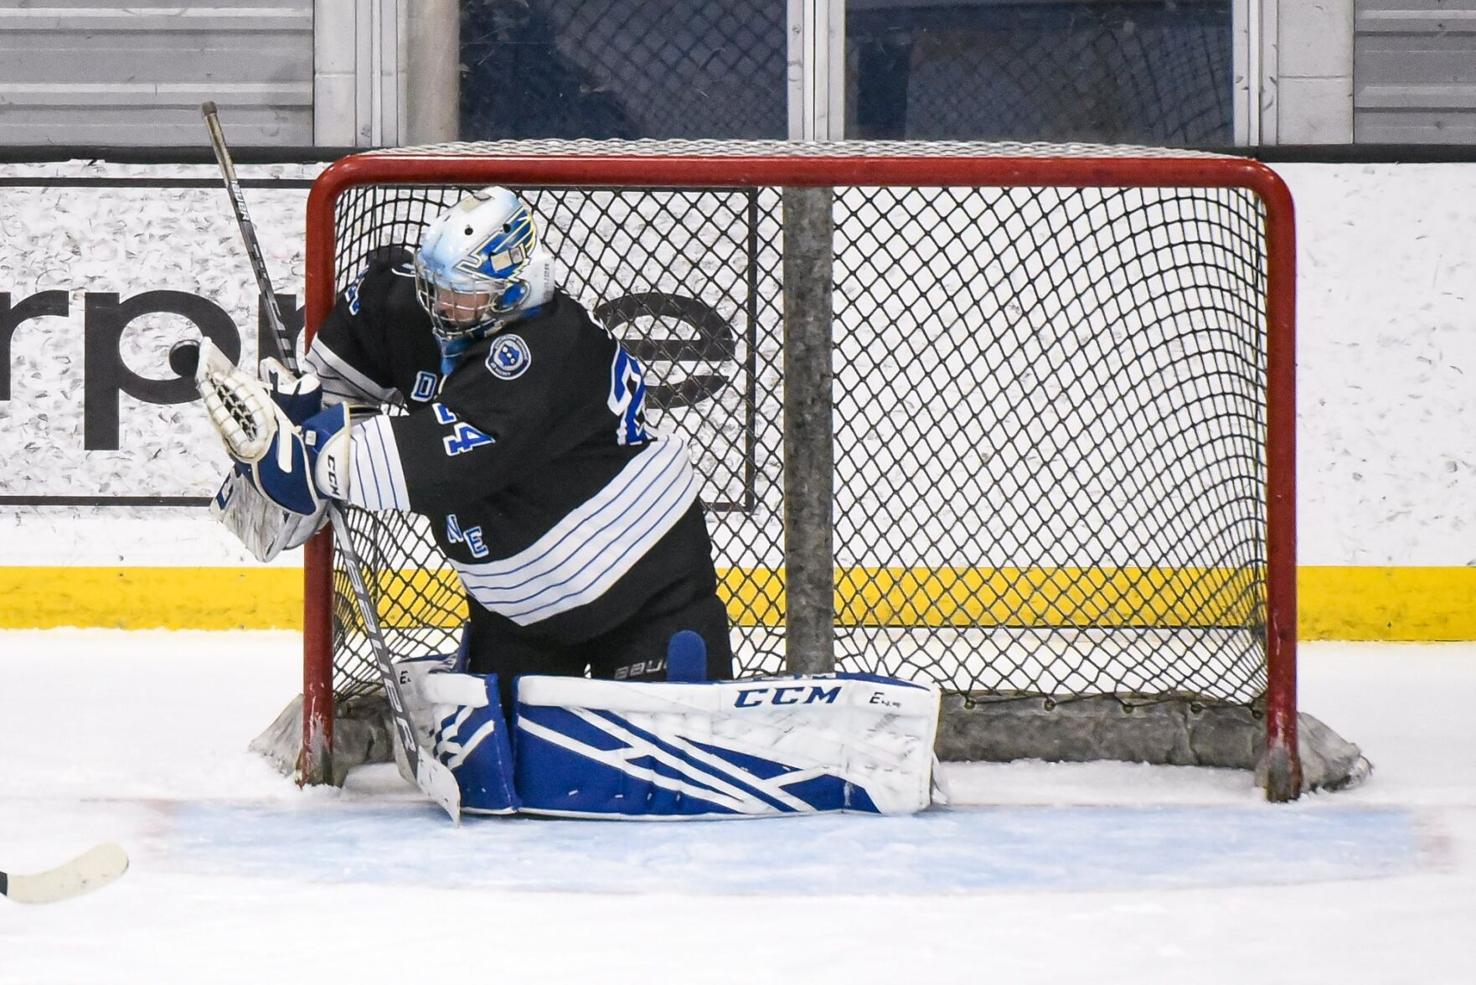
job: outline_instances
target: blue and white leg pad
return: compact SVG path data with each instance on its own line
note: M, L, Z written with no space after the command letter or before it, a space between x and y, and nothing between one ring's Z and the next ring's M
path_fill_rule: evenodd
M472 814L503 814L517 812L520 803L513 779L513 757L496 676L433 670L419 680L420 697L431 707L431 739L436 758L450 769L460 787L462 812Z
M906 814L928 807L940 697L937 687L858 673L703 683L655 683L530 676L518 680L515 755L516 787L524 812L556 816L631 819L743 817L832 812Z
M525 813L612 819L675 819L770 816L841 811L888 814L909 814L929 806L940 695L936 687L870 675L844 674L718 682L660 683L531 676L516 681L517 714L510 737L495 676L457 673L458 660L448 654L400 663L398 668L408 712L424 740L458 780L464 811L475 814Z

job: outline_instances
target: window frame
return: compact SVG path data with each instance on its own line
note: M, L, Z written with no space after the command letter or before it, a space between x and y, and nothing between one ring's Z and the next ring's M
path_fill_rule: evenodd
M387 146L457 139L453 121L426 121L424 106L455 105L455 78L432 78L412 67L427 64L428 47L443 51L448 39L458 35L459 4L453 0L419 0L424 5L410 24L409 0L371 0L345 19L340 0L316 0L315 35L320 61L347 61L355 66L353 86L316 86L314 118L339 121L331 132L340 139L323 141L329 130L319 127L319 143L337 143L348 134L344 123L351 120L353 143L360 146ZM846 30L847 0L782 0L786 5L787 39L787 136L794 141L836 141L845 140ZM1232 0L1232 130L1235 146L1250 147L1276 143L1275 85L1279 0ZM428 86L435 90L428 101L414 90ZM940 0L899 0L921 6ZM449 26L427 23L438 18L452 20ZM416 34L428 35L417 48Z

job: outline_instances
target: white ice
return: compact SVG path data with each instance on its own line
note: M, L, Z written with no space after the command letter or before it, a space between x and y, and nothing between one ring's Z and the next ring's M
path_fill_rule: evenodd
M0 632L0 870L37 872L106 839L123 843L134 865L118 884L63 904L28 907L0 899L0 983L59 983L530 982L545 983L865 982L1322 983L1476 983L1476 775L1471 710L1476 707L1476 645L1302 645L1301 706L1362 746L1376 768L1363 788L1268 806L1243 772L1128 765L951 765L953 808L908 818L835 817L658 825L475 818L457 830L385 766L357 770L344 790L298 789L244 749L297 689L296 634L61 630Z

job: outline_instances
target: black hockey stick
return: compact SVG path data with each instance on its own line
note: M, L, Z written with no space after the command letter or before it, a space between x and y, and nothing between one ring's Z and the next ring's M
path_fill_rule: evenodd
M21 903L45 903L62 901L102 887L114 881L128 870L129 860L121 847L113 843L104 843L57 867L36 874L10 874L0 870L0 894Z
M219 119L217 108L213 101L207 101L200 106L210 135L210 141L220 168L238 226L258 288L264 298L267 318L273 331L276 343L275 356L295 375L300 375L293 342L286 329L271 283L254 225L249 216L243 190L238 180Z
M390 705L395 726L419 786L432 800L441 805L458 825L460 818L460 790L451 771L423 748L406 714L403 695L377 616L376 609L363 578L362 565L336 501L328 501L327 513L334 537L341 552ZM276 356L292 373L300 373L292 341L285 327L268 272L213 102L206 102L201 106L212 144L274 336ZM189 357L183 354L179 357L182 365Z

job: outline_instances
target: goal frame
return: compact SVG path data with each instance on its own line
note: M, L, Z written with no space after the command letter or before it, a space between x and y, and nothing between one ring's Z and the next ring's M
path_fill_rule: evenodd
M1259 198L1266 213L1266 641L1265 742L1262 770L1268 800L1293 800L1301 791L1296 698L1295 245L1293 201L1287 186L1273 170L1250 158L1191 154L1164 156L1122 148L1103 149L1104 153L1060 156L1043 146L991 157L982 145L973 153L891 151L858 153L842 145L796 145L796 153L654 154L616 146L585 145L577 150L450 154L429 149L363 153L344 158L327 167L312 185L307 204L305 291L305 340L309 343L335 301L334 230L336 200L349 189L375 184L641 187L759 187L804 188L849 186L1130 187L1205 187L1245 189ZM297 770L299 782L328 782L333 737L332 531L321 531L305 545L302 748Z

